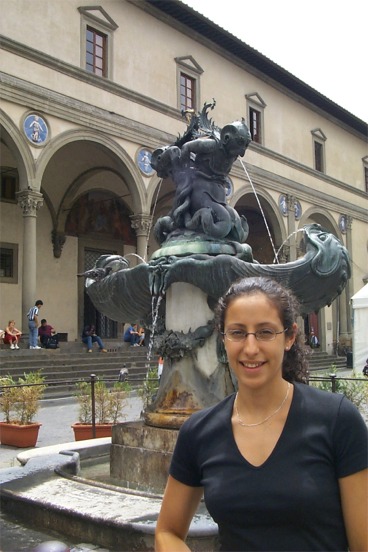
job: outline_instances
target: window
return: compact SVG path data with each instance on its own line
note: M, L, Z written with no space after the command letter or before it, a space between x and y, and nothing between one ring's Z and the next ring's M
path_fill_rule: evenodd
M196 111L195 94L195 79L194 79L183 73L181 73L180 78L180 107L181 111L192 110Z
M317 141L314 141L314 147L315 165L315 169L318 171L323 172L323 165L324 167L323 158L323 144Z
M247 101L248 121L248 126L252 137L252 141L259 144L264 144L264 112L266 104L262 98L258 93L254 92L255 93L247 94L245 97Z
M98 76L112 79L113 61L112 57L113 51L113 33L119 27L101 6L86 6L77 8L81 15L81 67Z
M325 173L325 142L327 138L321 129L315 129L311 131L313 139L313 145L314 165L314 169L320 172Z
M362 160L363 161L364 179L365 191L368 195L368 156L364 156Z
M107 37L101 33L90 27L87 27L86 38L86 68L87 70L100 76L107 76L107 58L106 54L107 44Z
M249 113L249 124L250 128L249 128L252 138L253 141L257 143L262 143L261 124L261 113L255 109L251 107L250 106Z
M180 111L194 110L194 112L197 112L199 104L200 90L199 92L200 84L200 76L203 72L202 69L192 56L186 56L184 57L179 57L175 58L177 65L177 97L178 99L177 106Z
M18 245L16 244L0 243L0 283L18 283Z

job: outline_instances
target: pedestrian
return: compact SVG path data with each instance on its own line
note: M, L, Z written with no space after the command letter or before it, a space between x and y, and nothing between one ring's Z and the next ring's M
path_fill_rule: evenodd
M162 374L163 371L164 361L163 357L159 357L157 372L158 378L160 382Z
M39 322L38 318L39 314L39 310L43 305L43 301L38 299L35 303L35 306L31 307L27 315L28 320L29 336L29 349L42 349L38 344L38 332Z
M82 342L87 344L87 352L92 354L93 343L98 343L99 351L106 353L107 351L102 340L96 333L96 329L94 325L89 324L84 327L82 334Z
M314 332L313 328L311 331L310 339L309 342L310 346L312 349L319 348L320 344L318 339Z
M123 340L124 338L124 342L128 342L132 346L139 346L140 337L137 324L130 324L128 328L125 330Z
M8 343L10 344L10 349L19 349L19 345L18 345L22 332L15 327L15 321L13 320L9 320L8 325L5 330L4 336L3 340L5 344Z
M357 408L343 395L320 390L306 384L306 364L304 348L297 325L298 309L295 297L280 284L267 278L245 278L233 284L220 300L216 309L216 323L226 351L229 365L237 379L238 391L213 406L194 413L181 427L172 459L169 476L156 529L156 552L188 550L185 540L192 518L203 495L207 509L219 528L220 550L225 551L359 551L368 550L367 520L368 516L368 436L367 427Z
M40 340L41 345L45 348L49 348L54 349L59 347L58 342L58 335L54 327L48 324L46 319L42 319L40 327L38 329L38 333Z

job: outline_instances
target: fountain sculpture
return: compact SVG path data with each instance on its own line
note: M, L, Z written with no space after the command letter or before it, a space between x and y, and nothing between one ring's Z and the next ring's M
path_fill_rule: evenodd
M164 370L155 402L146 409L144 416L145 424L162 428L178 428L191 413L217 402L233 391L234 387L223 353L222 346L214 332L213 309L216 302L234 280L246 276L268 276L280 281L292 289L302 304L302 315L330 304L342 291L350 274L348 253L336 237L315 224L304 227L306 253L303 258L284 264L263 265L254 261L251 248L246 242L249 230L245 217L241 217L226 201L226 189L231 168L236 159L243 156L252 138L244 120L231 123L219 129L208 116L208 112L215 104L206 103L198 115L191 114L186 132L171 145L153 151L151 164L161 178L171 177L176 189L173 207L167 216L159 218L154 228L154 234L161 247L151 256L150 261L131 268L122 267L124 260L118 263L116 257L102 256L95 266L106 270L106 277L86 280L87 291L97 309L114 320L124 322L138 322L152 331L154 351L165 359Z

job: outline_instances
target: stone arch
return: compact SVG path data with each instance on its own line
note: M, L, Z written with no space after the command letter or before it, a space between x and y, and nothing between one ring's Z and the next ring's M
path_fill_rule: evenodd
M73 205L80 197L86 193L86 190L81 190L85 181L92 177L92 176L101 172L108 173L116 173L120 178L120 174L110 167L98 167L96 166L82 173L76 178L65 192L60 204L56 217L56 230L59 232L64 232L65 225L69 212ZM108 192L117 197L116 190L106 184L103 189L104 192ZM102 191L100 187L94 187L89 191Z
M342 236L337 224L329 211L316 207L310 207L306 212L302 214L299 223L299 228L301 228L305 225L314 222L323 226L329 231L333 231L335 235L341 239Z
M266 218L267 224L269 228L274 246L276 251L281 244L287 239L287 233L283 218L279 212L278 206L274 199L265 189L256 190L256 192ZM229 203L241 214L247 216L246 211L253 212L263 219L258 203L253 191L249 187L246 191L243 186L241 189L234 193ZM270 241L266 226L263 221L262 236L262 241L267 240L267 245ZM274 258L274 251L270 243L271 250L269 249L267 262L271 262ZM251 220L247 220L250 225L250 231L248 241L250 245L254 238L252 234ZM266 260L264 258L262 262Z
M75 130L64 132L50 141L42 152L36 164L37 174L41 183L45 171L50 161L54 155L64 147L80 141L98 144L104 148L110 154L112 153L117 161L120 170L119 175L123 178L126 183L132 198L133 210L138 213L147 211L146 191L142 176L129 154L118 143L106 136L87 130Z
M0 109L0 123L2 140L8 148L16 161L19 178L19 191L26 190L29 186L33 188L35 179L35 163L29 146L25 138L19 129L8 115L4 111Z

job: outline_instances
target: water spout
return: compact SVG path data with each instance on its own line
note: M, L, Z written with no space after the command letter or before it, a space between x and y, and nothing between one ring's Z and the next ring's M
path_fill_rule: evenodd
M277 256L276 250L275 247L270 231L266 218L259 199L249 174L241 158L239 158L239 160L248 179L251 185L254 194L256 199L261 213L265 224L270 241L274 253L274 257L279 263Z
M139 255L135 253L126 253L128 254L124 254L124 258L125 257L133 256L137 258L145 264L148 264L146 260Z
M291 233L282 243L278 249L273 260L273 263L274 265L276 260L278 264L279 263L278 258L278 256L283 246L288 242L290 238L300 232L306 233L304 228L301 228Z

